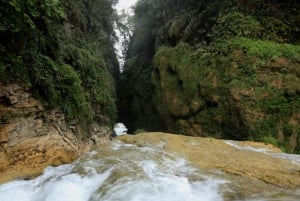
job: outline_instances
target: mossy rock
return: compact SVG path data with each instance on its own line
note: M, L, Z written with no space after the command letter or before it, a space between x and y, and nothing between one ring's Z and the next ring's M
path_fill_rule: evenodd
M286 44L278 45L267 42L257 41L258 44L263 44L261 50L252 50L247 38L246 42L238 46L227 46L231 48L235 47L224 56L218 53L198 51L185 44L181 44L173 48L167 47L161 47L157 52L154 58L154 64L155 68L152 74L152 82L155 87L155 92L153 96L153 100L171 132L184 132L184 134L230 138L242 140L247 139L270 142L287 150L290 145L289 136L280 143L278 134L295 111L299 110L300 101L297 86L299 79L297 73L291 65L297 65L298 46L289 46L290 50L285 50ZM271 58L272 48L276 48L280 59ZM270 63L275 66L275 70L269 68Z

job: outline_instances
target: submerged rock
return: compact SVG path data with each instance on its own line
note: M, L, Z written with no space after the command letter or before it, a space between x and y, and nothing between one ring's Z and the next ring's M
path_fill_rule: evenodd
M240 176L243 178L247 178L253 181L259 181L279 187L289 189L300 189L300 164L299 160L291 160L288 156L295 156L295 158L300 159L300 156L283 154L279 149L272 145L263 143L251 142L237 142L198 137L191 137L179 135L174 135L163 133L142 133L137 135L126 135L120 136L116 139L126 143L134 144L139 146L158 145L164 148L165 150L177 153L187 159L192 165L209 170L220 170L227 173Z

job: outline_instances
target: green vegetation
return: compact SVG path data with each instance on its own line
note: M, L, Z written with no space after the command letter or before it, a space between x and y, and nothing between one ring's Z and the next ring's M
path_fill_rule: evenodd
M84 128L88 128L89 124L96 120L103 124L111 124L116 118L115 94L113 76L118 77L118 66L113 47L114 39L113 24L116 16L112 7L116 2L108 0L75 1L69 0L65 1L57 0L29 0L25 2L20 0L0 0L0 80L4 82L20 82L30 87L34 95L41 100L46 108L61 108L65 113L68 120L79 120Z
M248 56L258 56L263 59L275 59L279 57L286 57L290 59L299 59L300 57L300 46L298 45L286 44L281 44L269 41L256 40L248 38L242 37L233 37L225 42L225 46L230 49L228 50L240 49L246 52Z
M133 133L136 134L148 132L146 130L142 129L138 129Z
M213 36L216 40L220 41L229 39L232 37L246 37L255 38L259 36L262 28L261 27L259 21L256 20L253 16L249 15L244 15L243 13L234 11L235 12L230 12L227 14L223 16L219 17L216 23L213 28Z
M84 94L84 90L81 84L81 81L78 75L69 64L58 64L50 58L46 56L41 55L37 60L37 64L33 65L31 71L30 79L32 86L32 88L36 94L35 94L39 99L43 100L45 106L49 108L57 107L61 107L66 114L68 119L78 118L85 123L89 123L92 121L91 110L85 98Z
M290 0L286 1L245 1L241 0L233 1L229 0L197 1L169 0L165 1L153 0L139 0L135 8L134 33L127 54L127 58L120 86L120 110L122 114L126 114L131 116L126 123L130 129L145 128L149 130L163 130L195 136L210 136L242 140L253 140L271 143L289 152L298 152L300 145L299 125L300 91L299 87L300 79L300 25L299 2ZM139 125L130 123L139 121Z
M197 93L199 89L198 83L200 77L198 69L199 68L190 56L191 52L188 45L184 44L180 44L174 48L161 47L155 55L154 60L154 64L160 74L160 79L167 79L163 81L165 85L160 87L169 87L168 91L172 91L174 92L177 90L174 88L180 88L183 92L182 96L188 100L192 100ZM167 77L165 74L168 73Z

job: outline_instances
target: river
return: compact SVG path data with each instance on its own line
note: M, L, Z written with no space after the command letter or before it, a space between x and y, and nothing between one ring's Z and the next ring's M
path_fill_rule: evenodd
M71 164L46 168L42 175L32 180L19 180L0 185L0 200L3 201L158 201L225 201L229 200L244 201L293 201L300 200L300 192L289 192L285 190L272 189L262 190L260 194L243 193L245 190L243 186L239 186L239 177L231 176L219 171L206 171L191 166L182 158L174 154L167 152L160 146L147 146L141 147L134 145L117 142L112 142L97 148L93 151L86 154Z

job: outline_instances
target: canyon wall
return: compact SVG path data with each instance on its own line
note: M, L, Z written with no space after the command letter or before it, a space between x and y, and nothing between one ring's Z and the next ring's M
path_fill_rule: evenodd
M88 150L94 144L98 144L107 141L111 132L111 127L117 118L115 85L115 81L118 77L119 71L119 66L114 49L114 42L116 38L114 32L114 24L116 19L114 7L116 1L104 0L74 1L70 0L44 1L34 1L26 2L19 0L8 0L1 3L0 11L1 15L0 22L0 135L0 171L9 171L16 167L27 168L28 174L33 175L29 172L36 167L41 167L37 172L42 171L42 167L70 162Z
M259 0L251 3L247 1L218 0L208 1L181 1L167 0L162 2L155 0L138 2L135 8L135 30L130 44L124 69L119 87L119 108L122 119L133 133L135 130L158 131L163 130L169 132L195 136L209 136L228 139L261 141L271 143L288 152L300 153L300 76L299 71L300 65L299 26L300 15L299 10L300 4L294 1L263 1Z
M1 177L2 182L6 180L15 179L26 176L30 177L41 173L44 168L50 165L58 165L72 162L80 156L91 149L92 145L106 143L109 139L112 132L111 126L101 126L96 122L93 123L88 131L82 129L78 121L70 122L66 121L64 113L58 109L45 110L40 102L33 97L28 88L16 83L11 84L7 84L0 82L0 174L12 171L11 177ZM81 139L82 133L88 132L89 138Z

